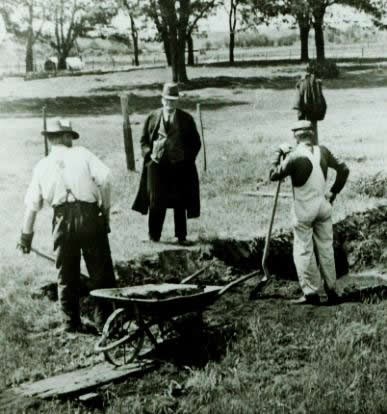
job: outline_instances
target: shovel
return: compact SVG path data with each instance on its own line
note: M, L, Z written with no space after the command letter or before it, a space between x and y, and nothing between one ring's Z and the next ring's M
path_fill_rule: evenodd
M261 264L264 272L264 277L259 281L257 285L250 294L250 299L256 299L258 293L262 291L266 287L268 283L271 279L269 270L267 266L267 259L269 251L270 242L273 224L278 201L281 183L281 180L278 182L274 198L273 206L270 220L268 230L266 235L265 242L264 250Z

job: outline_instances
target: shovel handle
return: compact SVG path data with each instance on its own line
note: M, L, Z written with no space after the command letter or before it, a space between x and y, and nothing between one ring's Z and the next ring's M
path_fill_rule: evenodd
M262 267L265 275L263 280L267 280L270 276L269 269L268 271L267 264L267 259L269 250L271 234L276 210L277 206L280 189L281 184L281 180L279 180L277 185L271 216L268 231L266 236L264 250L262 260Z

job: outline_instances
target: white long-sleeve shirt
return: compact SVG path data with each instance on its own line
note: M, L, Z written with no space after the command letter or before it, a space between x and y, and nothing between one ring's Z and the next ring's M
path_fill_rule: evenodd
M56 206L65 202L67 193L66 189L70 189L75 198L80 201L89 202L97 202L105 209L110 208L110 171L108 167L91 152L82 146L68 147L61 145L53 145L50 154L39 162L35 167L33 172L33 176L25 197L25 204L28 209L34 211L39 211L42 207L44 202L52 206ZM71 197L68 201L75 201Z

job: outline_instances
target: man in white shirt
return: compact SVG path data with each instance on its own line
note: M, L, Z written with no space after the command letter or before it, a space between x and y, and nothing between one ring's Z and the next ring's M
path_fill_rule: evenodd
M79 138L79 134L73 130L69 120L53 120L42 134L46 134L51 147L50 154L38 162L34 169L33 176L25 197L26 207L21 237L18 247L24 253L29 253L31 249L35 219L44 202L53 207L54 212L53 223L54 250L57 252L56 265L59 271L58 278L58 295L64 319L64 330L73 332L82 329L79 301L80 295L80 261L82 252L90 277L94 289L115 287L115 279L108 238L110 203L110 172L108 167L86 148L80 146L72 147L73 140ZM105 304L96 302L94 317L97 328L101 328L111 309Z

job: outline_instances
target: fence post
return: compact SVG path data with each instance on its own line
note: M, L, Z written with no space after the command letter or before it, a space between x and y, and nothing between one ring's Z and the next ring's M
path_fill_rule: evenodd
M197 115L200 125L201 135L203 147L203 158L204 162L203 167L205 173L207 170L207 166L206 149L204 135L204 131L202 119L200 103L198 103L197 106Z
M44 139L44 144L45 156L49 155L48 154L48 143L46 131L47 129L46 111L46 107L45 104L42 108L43 125Z
M124 94L120 96L122 114L123 116L123 127L124 145L126 157L127 169L131 171L135 171L135 164L133 144L131 127L129 117L129 107L128 109L129 98L128 94Z

